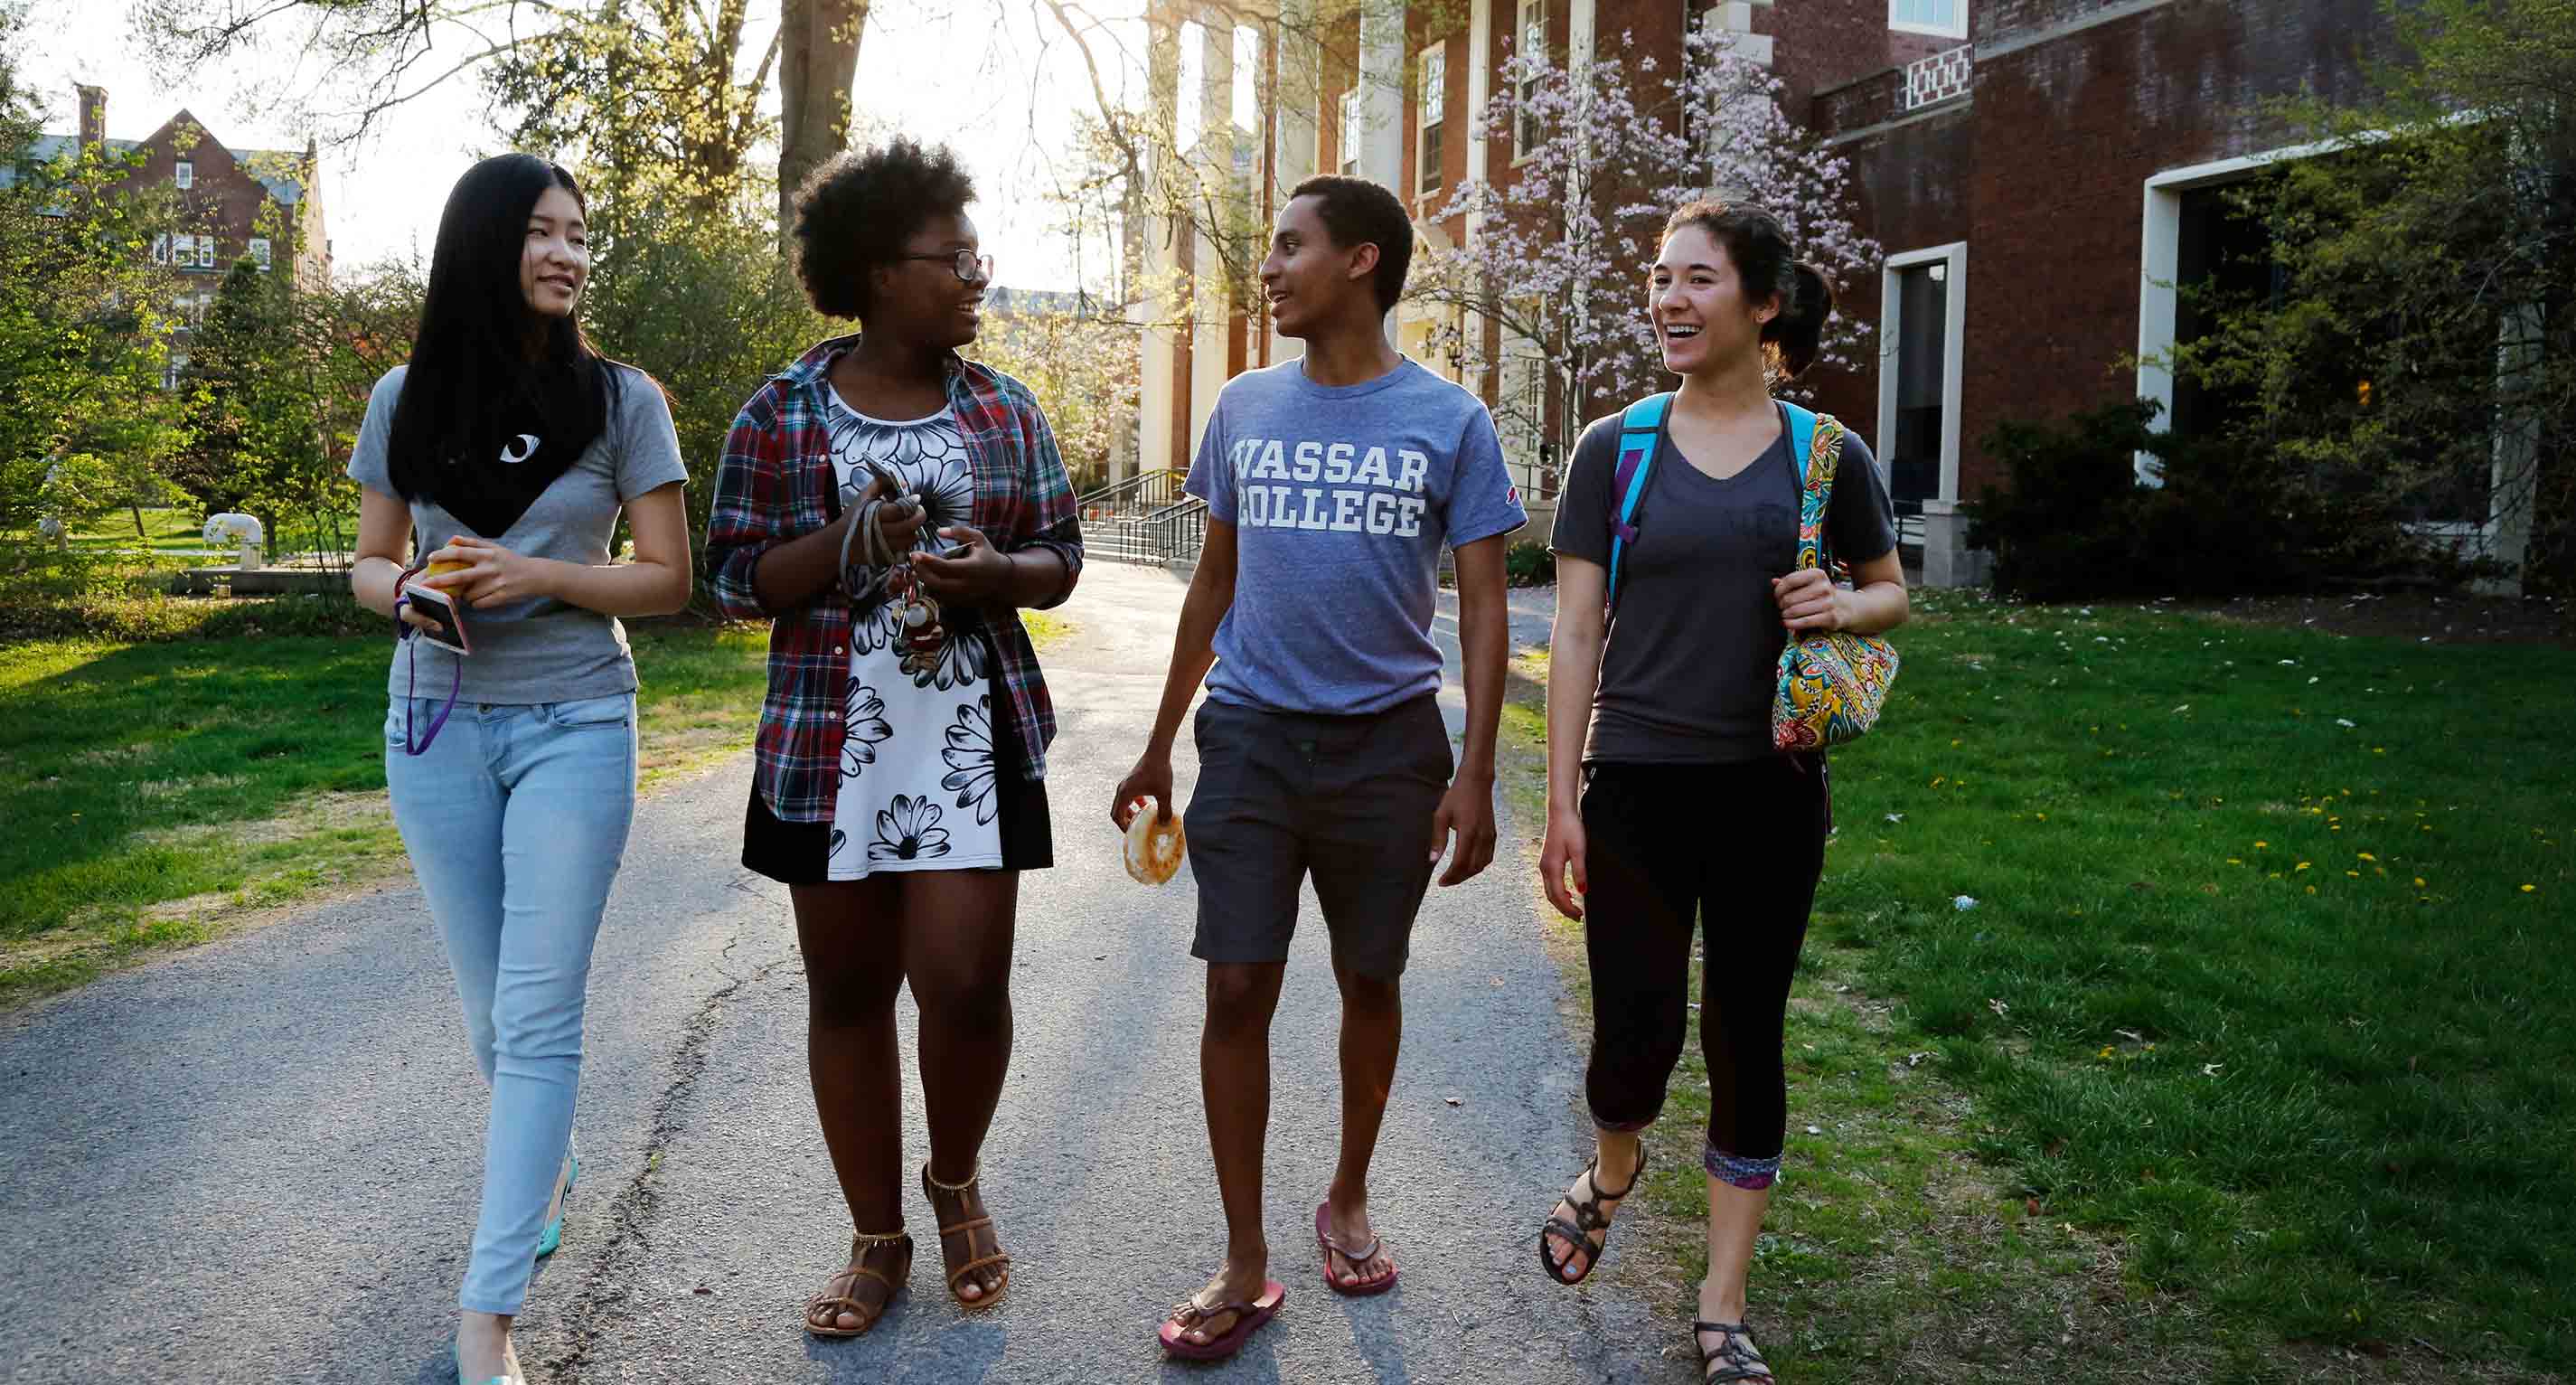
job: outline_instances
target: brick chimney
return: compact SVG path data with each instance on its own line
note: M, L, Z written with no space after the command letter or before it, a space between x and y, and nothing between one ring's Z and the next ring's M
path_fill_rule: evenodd
M105 131L107 93L103 87L81 84L76 86L79 112L79 141L86 149L102 146L106 138Z

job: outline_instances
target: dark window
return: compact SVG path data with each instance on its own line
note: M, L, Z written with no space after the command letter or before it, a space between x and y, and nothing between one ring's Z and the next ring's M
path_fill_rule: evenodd
M1886 459L1891 496L1898 514L1921 514L1923 500L1938 496L1946 408L1948 302L1947 261L1937 261L1897 270L1898 318L1895 431Z

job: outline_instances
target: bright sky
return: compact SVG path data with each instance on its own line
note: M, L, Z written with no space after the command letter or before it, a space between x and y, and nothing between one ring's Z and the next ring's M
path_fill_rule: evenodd
M1073 128L1070 114L1093 104L1079 53L1032 0L880 0L869 15L854 92L860 132L901 132L951 145L973 170L983 199L971 211L1005 286L1066 290L1106 276L1098 244L1081 260L1042 195L1051 186ZM281 65L246 71L171 73L151 71L126 25L125 6L102 0L34 0L22 75L47 101L47 131L76 129L73 82L106 86L110 138L144 138L184 106L229 147L302 149L306 133L283 117L242 114L245 91L292 77ZM498 139L473 82L461 77L405 108L363 146L323 150L322 197L338 264L352 267L430 247L447 190L474 158L498 150ZM778 22L775 0L754 0L753 58ZM1190 63L1183 90L1194 87L1196 64ZM1123 77L1132 90L1143 82L1138 71Z

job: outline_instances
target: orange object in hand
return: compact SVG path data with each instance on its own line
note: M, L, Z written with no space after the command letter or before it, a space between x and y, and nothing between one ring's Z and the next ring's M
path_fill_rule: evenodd
M1124 841L1124 864L1128 874L1138 882L1153 885L1167 884L1178 870L1186 854L1185 834L1178 814L1163 821L1157 801L1148 797L1141 800L1142 806L1130 822Z
M439 561L428 564L423 573L423 577L433 577L450 572L465 570L472 565L461 561Z

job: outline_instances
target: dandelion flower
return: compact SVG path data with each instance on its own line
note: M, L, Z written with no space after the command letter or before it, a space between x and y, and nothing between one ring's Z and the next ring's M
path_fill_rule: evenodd
M2311 863L2307 861L2299 861L2294 869L2299 872L2303 872L2311 869Z
M2536 884L2526 883L2520 886L2520 892L2527 894L2536 891Z
M2419 876L2413 878L2413 883L2415 887L2420 888L2426 887L2427 883L2424 878Z
M2376 862L2378 858L2373 854L2366 851L2357 853L2359 859L2363 861Z

